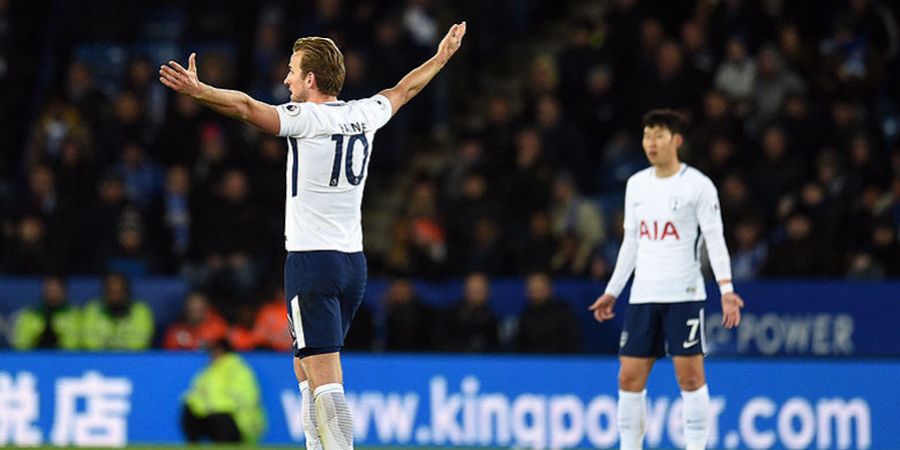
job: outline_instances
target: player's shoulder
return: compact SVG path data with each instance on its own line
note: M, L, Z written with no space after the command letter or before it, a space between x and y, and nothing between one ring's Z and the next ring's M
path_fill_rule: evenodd
M348 101L347 104L351 106L369 108L373 109L390 111L392 107L389 99L381 94L376 94L372 96Z
M687 181L702 187L714 187L714 184L708 176L698 169L692 166L685 164L680 175Z
M654 175L654 171L653 166L649 166L635 173L628 178L627 183L632 184L645 180L651 179Z

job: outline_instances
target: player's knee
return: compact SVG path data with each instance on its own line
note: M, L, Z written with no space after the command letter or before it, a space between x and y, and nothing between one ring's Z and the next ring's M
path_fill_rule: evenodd
M689 373L677 374L677 381L681 390L684 391L691 392L701 388L706 383L704 374L701 372L693 372Z
M636 373L624 371L620 371L619 376L619 388L622 390L632 392L638 392L643 390L646 382L646 377Z

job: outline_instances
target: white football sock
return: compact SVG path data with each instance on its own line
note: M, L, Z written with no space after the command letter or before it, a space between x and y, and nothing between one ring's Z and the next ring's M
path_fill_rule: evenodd
M353 450L353 429L351 415L344 394L343 385L336 383L332 383L319 386L315 389L314 396L315 408L318 424L319 435L324 450Z
M681 395L683 400L683 421L685 441L687 450L703 450L706 446L709 430L709 407L710 401L709 397L708 386L706 384L693 392L681 391Z
M618 403L618 425L620 444L622 450L641 450L645 430L646 412L646 389L640 392L630 392L619 390Z
M308 381L303 381L299 383L299 387L301 394L301 410L302 422L305 438L306 450L322 450L317 428L317 422L314 404L312 400L312 395L309 391Z

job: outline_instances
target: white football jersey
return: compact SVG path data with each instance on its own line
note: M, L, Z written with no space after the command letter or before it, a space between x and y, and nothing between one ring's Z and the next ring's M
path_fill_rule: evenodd
M699 171L683 163L680 171L671 177L658 178L653 167L640 171L629 178L626 189L624 221L625 234L636 240L636 258L634 262L634 277L630 299L630 303L664 303L706 299L705 284L701 273L700 250L704 236L721 244L716 249L722 248L727 256L727 250L724 246L722 219L716 189L711 180ZM719 279L730 278L730 265L723 268L720 264L716 271Z
M362 251L361 207L375 132L387 123L393 113L390 101L381 94L370 98L348 102L340 101L321 103L288 103L276 107L280 120L280 136L286 137L288 142L285 224L285 247L289 251L333 250L350 253Z

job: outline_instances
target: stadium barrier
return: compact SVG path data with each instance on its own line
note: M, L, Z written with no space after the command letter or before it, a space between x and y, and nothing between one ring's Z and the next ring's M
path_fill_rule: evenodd
M450 446L482 446L530 448L610 448L616 446L616 362L614 358L409 355L376 355L348 354L344 359L348 399L353 411L355 432L359 445ZM184 441L178 426L181 398L193 375L207 362L207 355L196 353L113 353L0 353L0 445L36 445L119 446L127 443L172 444ZM900 422L900 393L895 384L900 375L900 361L755 359L737 360L709 358L707 365L712 400L711 445L716 448L764 448L873 449L900 448L896 427ZM299 415L299 397L289 355L256 353L244 355L257 373L269 422L264 443L283 444L300 442L303 436ZM649 448L682 446L679 393L669 360L660 362L650 378L646 443Z
M892 327L884 325L883 317L900 317L900 280L881 282L854 282L839 280L811 281L762 281L738 283L737 288L746 301L743 324L735 332L721 328L721 310L716 286L706 287L711 299L707 304L707 335L710 352L717 355L762 356L869 357L900 356L900 341ZM617 349L628 292L616 305L617 315L611 322L602 325L595 323L586 308L606 286L602 283L579 280L558 280L555 284L557 296L572 304L579 316L585 352L614 354ZM180 313L187 288L183 282L174 278L135 279L133 290L137 298L146 300L155 313L158 337ZM34 303L40 294L40 281L36 279L0 278L0 317L11 317L18 308ZM499 317L509 319L520 313L525 304L525 289L522 279L497 279L492 282L492 306ZM462 282L453 281L441 283L416 282L416 289L423 301L438 307L448 306L462 296ZM100 293L100 280L92 278L74 278L69 281L71 297L76 304L81 304ZM365 302L379 318L387 280L371 279L368 285Z

